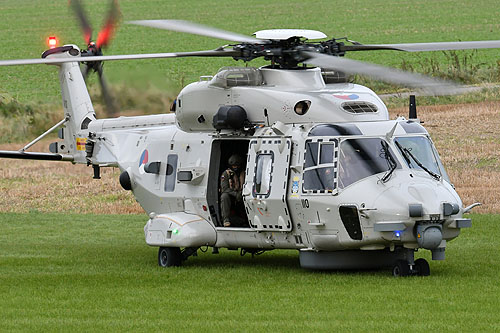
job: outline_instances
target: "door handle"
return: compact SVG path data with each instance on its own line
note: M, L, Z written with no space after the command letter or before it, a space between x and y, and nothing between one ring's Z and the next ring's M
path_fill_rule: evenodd
M242 195L245 196L249 196L251 194L251 190L246 186L245 186L242 191Z

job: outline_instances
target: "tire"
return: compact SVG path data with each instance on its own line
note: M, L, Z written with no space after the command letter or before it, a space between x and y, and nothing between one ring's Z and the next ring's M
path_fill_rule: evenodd
M160 247L158 253L158 265L161 267L165 267L180 266L182 261L182 257L181 253L180 248L168 247Z
M425 259L421 258L420 258L415 261L415 265L417 272L419 276L429 276L430 274L430 268L428 263Z
M394 277L404 277L410 275L410 268L408 262L407 262L403 260L398 260L394 266L393 265L392 273Z

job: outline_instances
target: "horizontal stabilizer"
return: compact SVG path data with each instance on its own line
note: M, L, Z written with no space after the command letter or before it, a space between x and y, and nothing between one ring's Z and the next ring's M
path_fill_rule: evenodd
M22 159L35 160L61 161L73 161L73 156L69 155L55 154L51 153L33 152L6 151L0 150L0 158Z

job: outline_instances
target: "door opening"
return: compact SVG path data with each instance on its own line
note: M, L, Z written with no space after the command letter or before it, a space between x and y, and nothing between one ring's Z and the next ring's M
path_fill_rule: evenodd
M247 169L249 140L243 139L222 139L220 140L214 140L212 145L207 194L207 201L212 219L217 227L223 227L225 221L227 226L245 228L249 228L247 216L242 198L241 191L244 182L240 181L236 179L229 181L228 177L232 175L237 179L241 170L245 178ZM238 170L229 175L230 171L229 159L235 155L239 156L241 161L241 165ZM230 195L224 194L225 205L230 204L230 213L224 218L222 208L222 202L221 198L223 191L230 192ZM239 191L239 195L235 193Z

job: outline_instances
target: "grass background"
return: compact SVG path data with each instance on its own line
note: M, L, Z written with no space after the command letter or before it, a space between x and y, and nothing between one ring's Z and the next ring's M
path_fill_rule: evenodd
M388 270L355 272L318 272L299 269L297 251L272 251L256 257L241 257L237 252L224 250L218 255L205 253L189 258L182 268L163 269L158 267L156 260L157 250L146 246L141 236L146 216L34 214L0 214L0 255L0 331L34 330L39 331L121 331L125 330L144 331L333 331L498 331L500 327L500 288L498 272L500 268L498 259L500 233L497 226L498 215L473 215L473 228L464 230L460 240L449 243L446 262L431 262L431 276L394 279ZM429 257L426 251L419 256Z
M497 2L488 0L465 1L443 0L439 1L427 0L406 1L400 0L315 1L291 0L258 1L228 0L144 1L120 0L123 21L146 19L181 19L193 21L248 35L258 30L274 28L303 28L319 30L332 37L347 37L363 43L386 43L483 40L500 39L499 6ZM73 43L83 46L79 25L65 0L1 0L0 5L0 39L2 47L1 59L38 58L46 47L46 38L50 35L57 35L62 43ZM147 60L106 63L106 73L112 82L138 83L151 82L163 89L170 89L176 92L185 84L197 80L200 75L212 75L222 66L241 64L229 59L192 59ZM122 23L111 46L104 54L117 54L186 51L213 49L227 42L216 39L129 25ZM56 69L47 66L33 66L0 68L0 94L11 96L23 102L36 101L60 103ZM446 58L441 52L412 54L407 52L374 52L350 53L348 57L399 67L404 63L421 71L419 63L429 68L429 56L446 67ZM84 3L95 31L94 38L101 24L108 6L108 0L88 0ZM483 50L476 53L469 62L497 68L499 50ZM253 61L253 65L262 65L262 61Z
M248 35L258 30L274 28L301 28L321 30L331 37L348 37L363 43L388 43L479 40L500 40L500 24L497 18L500 7L495 1L483 0L474 1L430 0L405 1L401 0L314 1L292 0L257 1L229 0L144 1L120 0L122 22L110 47L104 54L121 54L188 51L214 49L228 42L216 39L125 24L126 21L144 19L184 19ZM183 86L198 79L200 75L213 75L223 66L244 66L243 62L230 59L204 58L181 58L106 62L105 73L112 86L121 115L151 114L168 112L171 102ZM55 66L37 65L28 66L0 67L0 143L20 142L39 135L62 118L60 90ZM78 22L67 4L68 0L1 0L0 5L0 31L1 59L38 58L46 48L46 37L53 35L58 37L61 45L72 43L84 46ZM467 84L499 83L500 79L499 49L473 51L404 53L387 51L351 52L348 57L443 77ZM474 103L485 100L500 100L500 88L484 92L450 97L419 98L419 105L459 103ZM95 39L108 7L109 0L85 0L84 4L93 27ZM88 86L98 117L106 117L96 77L91 75ZM401 88L364 78L357 78L357 82L369 86L378 93L401 91ZM396 97L385 100L390 108L407 105L407 98ZM254 60L249 65L258 66L265 64L263 60Z

